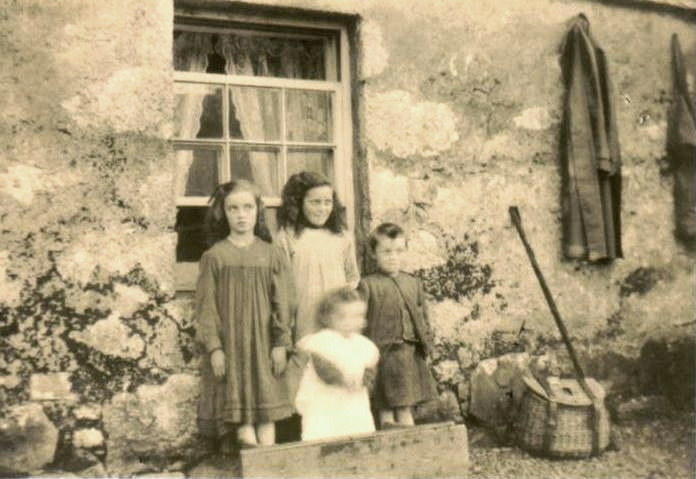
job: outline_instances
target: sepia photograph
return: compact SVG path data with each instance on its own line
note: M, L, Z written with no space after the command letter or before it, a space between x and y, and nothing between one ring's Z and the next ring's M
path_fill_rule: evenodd
M691 479L696 476L696 0L0 0L0 478L250 478Z

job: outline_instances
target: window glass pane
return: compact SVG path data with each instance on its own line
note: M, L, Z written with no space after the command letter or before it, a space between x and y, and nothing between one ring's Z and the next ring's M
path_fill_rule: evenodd
M286 90L286 124L288 141L333 142L332 101L333 94L329 92L298 90Z
M333 44L330 38L305 36L285 37L281 34L275 33L251 32L241 31L234 33L221 32L215 33L180 31L174 30L174 69L181 71L210 72L227 74L320 80L335 80L335 78L327 78L327 66L334 77L336 59L335 48L327 49L327 45Z
M258 141L281 141L281 128L280 124L281 114L281 93L279 89L248 87L230 87L230 112L229 125L231 138Z
M213 149L209 149L193 147L185 149L177 149L175 153L176 157L176 196L210 196L218 184L218 151Z
M279 159L279 149L270 147L259 147L255 146L245 147L235 147L230 149L230 163L231 175L233 179L246 179L252 181L260 188L263 195L272 196L279 196L279 177L278 173Z
M198 261L203 253L208 247L204 225L204 221L207 207L178 207L177 210L175 229L177 236L176 258L178 262L185 261Z
M265 221L266 219L266 224L272 236L274 236L278 230L277 214L278 208L276 207L266 207L264 211Z
M332 149L304 148L292 148L288 150L287 159L287 171L288 177L295 173L306 170L316 172L322 174L332 181L334 180L333 153Z
M175 83L175 92L174 137L182 139L209 138L221 138L223 133L222 122L222 86L195 84Z

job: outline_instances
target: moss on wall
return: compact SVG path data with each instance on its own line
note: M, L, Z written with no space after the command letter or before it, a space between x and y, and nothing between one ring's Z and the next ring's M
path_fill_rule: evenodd
M521 207L527 232L555 297L590 371L620 391L640 391L632 376L647 337L692 338L692 331L682 326L693 319L693 255L673 239L671 180L664 167L665 113L670 100L669 36L678 32L691 72L696 44L691 17L586 1L470 2L294 0L293 7L359 15L354 58L357 156L360 201L369 201L359 234L385 220L401 222L410 234L408 269L421 277L431 298L431 318L437 341L433 367L440 384L442 410L467 409L469 376L480 360L521 349L537 355L560 348L545 302L506 212L510 203ZM77 470L91 463L80 450L117 471L160 470L179 453L170 447L158 447L156 437L180 437L184 445L196 429L173 419L167 431L145 427L147 441L140 441L118 425L159 420L163 413L147 405L155 397L187 422L195 400L197 359L190 301L174 293L174 163L169 140L172 128L173 100L171 56L172 4L169 0L84 2L3 1L0 18L0 137L0 401L0 412L37 400L60 430L59 463ZM557 139L563 105L558 50L569 20L582 11L589 16L594 37L607 53L616 91L625 188L622 209L625 258L604 267L561 259ZM36 391L36 374L56 375L55 391ZM157 464L134 465L142 455L157 458ZM253 1L248 4L284 5L281 0ZM60 386L68 372L70 390Z

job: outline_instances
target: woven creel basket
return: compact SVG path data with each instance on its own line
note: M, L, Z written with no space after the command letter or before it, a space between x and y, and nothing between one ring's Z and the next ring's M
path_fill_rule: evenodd
M609 443L610 427L608 412L604 405L604 392L601 386L593 379L587 377L586 382L593 394L594 402L585 392L577 380L551 377L547 379L548 385L545 389L536 379L526 375L523 379L526 387L520 405L520 409L515 421L515 431L519 444L525 449L536 454L559 458L582 458L597 454L606 449Z

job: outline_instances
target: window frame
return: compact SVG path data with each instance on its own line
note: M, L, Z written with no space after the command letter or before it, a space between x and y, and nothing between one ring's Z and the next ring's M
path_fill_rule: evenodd
M348 228L352 230L355 224L353 170L353 140L350 42L347 23L331 20L300 19L291 16L285 17L280 9L274 16L259 15L215 9L175 7L173 30L179 30L215 32L256 31L283 37L336 37L336 42L327 41L327 48L334 48L336 60L336 80L315 80L173 71L173 85L181 82L190 83L223 85L223 137L219 139L172 139L173 150L194 146L206 146L218 150L218 181L227 181L231 178L230 163L230 150L233 145L264 146L277 146L280 150L279 178L281 185L287 178L287 153L290 147L311 147L333 149L333 176L331 180L340 199L346 206ZM330 142L292 142L285 139L285 117L281 122L282 133L280 142L236 139L229 138L229 98L227 86L244 86L277 88L281 90L281 116L285 114L285 92L294 89L333 92L332 108L333 134ZM183 262L175 261L175 290L180 291L194 291L199 262ZM176 208L207 206L208 197L180 196L174 191ZM280 197L263 196L265 207L274 208L280 206ZM327 77L331 74L327 53Z

